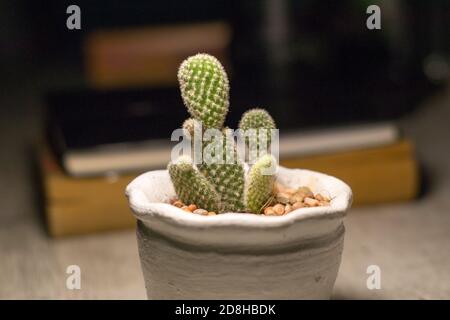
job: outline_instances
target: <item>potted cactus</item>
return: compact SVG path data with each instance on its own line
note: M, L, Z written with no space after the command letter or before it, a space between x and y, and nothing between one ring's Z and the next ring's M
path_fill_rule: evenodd
M178 74L182 98L191 116L182 126L194 150L199 139L203 143L197 153L181 156L168 163L168 169L148 172L138 177L128 185L126 191L132 211L137 219L137 235L140 256L148 297L159 299L264 299L330 298L340 263L344 235L343 218L351 203L351 190L346 184L336 178L312 171L278 167L274 156L267 151L274 136L275 122L264 109L253 109L245 112L239 124L240 133L247 153L242 156L230 129L223 126L229 106L229 84L226 72L218 60L208 54L198 54L187 59L181 64Z

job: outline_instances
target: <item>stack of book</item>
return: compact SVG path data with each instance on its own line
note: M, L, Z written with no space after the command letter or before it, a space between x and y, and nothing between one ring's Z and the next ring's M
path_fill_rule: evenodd
M171 129L179 127L186 115L181 107L175 103L174 109L165 113L171 116L167 117L155 111L161 109L157 97L164 97L164 103L170 105L165 98L172 96L176 99L178 95L169 89L160 91L151 90L152 103L146 103L147 95L141 92L131 95L120 92L97 94L91 96L71 94L70 99L64 94L54 95L49 99L48 128L48 140L40 149L41 175L44 181L48 228L51 235L59 236L133 227L134 219L130 213L124 193L126 185L139 174L152 169L164 169L170 160L171 148L176 142L170 142ZM287 167L316 170L338 177L350 185L354 194L354 205L363 205L410 200L417 196L419 187L418 163L415 156L413 143L402 135L393 123L376 123L336 127L310 131L291 131L280 135L280 164Z

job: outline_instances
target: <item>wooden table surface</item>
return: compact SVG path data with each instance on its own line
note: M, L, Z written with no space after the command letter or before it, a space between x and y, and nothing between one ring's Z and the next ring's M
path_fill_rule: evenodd
M2 150L0 156L0 189L1 199L0 222L0 299L142 299L146 297L139 262L134 231L132 230L53 240L46 235L38 213L33 186L30 182L29 157L29 147L41 127L41 114L33 96L10 91L9 95L1 98L0 125L2 132L0 139ZM450 89L429 99L423 107L400 123L402 127L416 141L418 154L429 175L431 188L426 196L413 202L352 209L346 220L346 237L343 258L334 293L335 299L370 299L374 298L393 299L415 299L450 298L450 142ZM81 290L67 290L66 285L66 267L73 264L81 266ZM368 290L366 284L366 270L369 265L378 265L381 270L381 290Z

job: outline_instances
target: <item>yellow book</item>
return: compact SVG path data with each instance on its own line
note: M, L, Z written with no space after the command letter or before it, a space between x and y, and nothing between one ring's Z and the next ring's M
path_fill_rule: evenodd
M355 205L384 203L384 202L408 200L412 199L417 196L419 188L419 180L418 164L415 157L412 142L408 140L402 140L396 143L385 146L350 151L331 154L303 157L294 157L280 160L281 165L291 168L300 168L314 170L335 176L347 183L353 189L354 201Z
M50 235L57 236L80 234L133 227L136 222L128 207L128 203L125 194L125 188L139 173L116 176L107 176L83 178L74 178L65 174L54 160L50 152L43 150L40 156L40 164L44 190L47 224Z

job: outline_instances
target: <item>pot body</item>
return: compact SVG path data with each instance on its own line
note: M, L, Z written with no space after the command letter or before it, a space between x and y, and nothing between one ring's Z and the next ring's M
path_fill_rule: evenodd
M351 190L347 185L335 178L311 171L279 168L277 178L281 183L291 186L308 186L315 192L328 193L332 199L330 207L301 208L283 216L277 217L238 213L230 213L214 216L199 216L185 212L166 203L175 196L167 171L152 171L137 178L126 188L131 207L138 220L137 233L139 252L148 298L153 299L326 299L331 296L340 263L344 239L343 217L351 202Z

